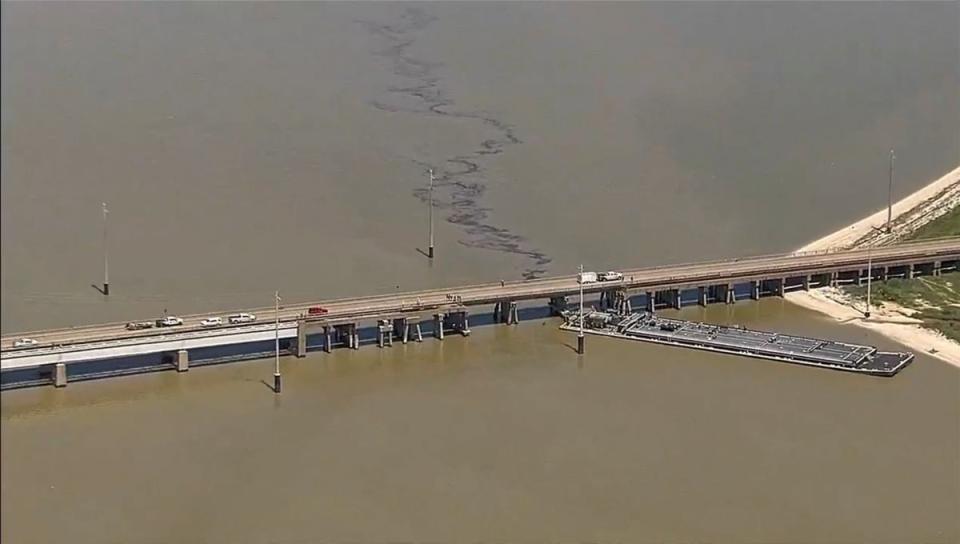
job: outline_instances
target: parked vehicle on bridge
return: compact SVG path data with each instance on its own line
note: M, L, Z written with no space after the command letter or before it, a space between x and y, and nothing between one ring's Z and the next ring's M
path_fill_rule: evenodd
M313 306L308 309L308 315L312 315L311 316L327 314L329 310L323 307L319 306Z
M256 316L252 314L248 313L239 313L231 315L228 319L230 324L237 324L254 322L256 320Z
M580 284L594 283L598 281L598 276L596 272L583 272L579 274L578 281Z
M130 322L126 324L125 328L132 331L152 328L154 325L154 323L149 321L142 321L140 322Z
M223 319L217 315L213 317L209 317L204 319L199 323L203 327L212 327L219 326L223 324Z
M599 281L619 281L623 280L623 274L619 272L615 271L608 271L599 275Z
M183 319L175 316L167 316L162 319L156 321L156 327L165 327L178 326L183 324Z
M35 339L29 338L22 338L17 340L13 343L13 347L28 347L37 345L39 343Z

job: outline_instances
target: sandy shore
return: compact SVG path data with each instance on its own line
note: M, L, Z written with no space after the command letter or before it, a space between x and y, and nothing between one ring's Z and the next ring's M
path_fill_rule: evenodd
M882 245L893 243L925 224L941 216L960 203L960 166L925 187L894 204L891 233L884 233L872 228L883 226L887 218L887 210L883 209L855 223L804 246L797 252L818 251ZM863 319L862 308L838 289L822 288L804 292L792 292L785 296L792 303L827 314L840 322L849 323L876 331L918 352L922 352L960 367L960 345L937 332L918 326L919 321L909 317L909 311L888 303L872 309L870 320Z

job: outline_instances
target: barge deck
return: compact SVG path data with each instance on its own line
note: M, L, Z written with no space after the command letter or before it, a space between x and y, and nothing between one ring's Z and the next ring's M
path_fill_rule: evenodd
M645 312L625 314L597 311L586 312L583 325L584 333L684 347L750 357L767 359L822 368L880 376L893 376L913 361L915 354L904 352L883 352L872 346L862 345L747 329L741 326L726 326L668 318ZM568 312L561 330L578 331L580 326L578 312Z

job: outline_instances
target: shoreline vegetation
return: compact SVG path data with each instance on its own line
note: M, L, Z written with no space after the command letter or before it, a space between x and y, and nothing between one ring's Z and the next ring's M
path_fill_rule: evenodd
M955 272L936 277L927 277L910 280L892 279L886 282L875 282L872 287L871 317L864 318L866 286L854 286L838 288L827 287L804 292L787 293L786 298L795 304L824 313L839 322L855 324L878 332L910 348L960 367L960 273ZM883 209L801 248L797 252L819 251L888 245L903 241L937 238L960 235L960 166L925 187L894 204L890 233L873 228L885 225L887 209Z

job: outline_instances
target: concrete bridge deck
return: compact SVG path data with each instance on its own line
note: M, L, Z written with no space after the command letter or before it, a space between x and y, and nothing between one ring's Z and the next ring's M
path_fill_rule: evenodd
M622 301L637 293L645 294L650 310L664 304L679 307L683 291L699 290L698 303L736 302L735 285L751 284L751 299L767 294L782 295L785 290L865 281L868 259L872 259L873 280L920 275L936 275L942 271L955 270L960 260L960 237L872 249L773 255L622 270L624 280L585 284L584 293L605 295L609 304L615 294ZM185 324L176 327L130 331L124 328L125 323L111 323L4 335L0 347L0 371L41 365L120 357L130 354L187 350L200 346L259 341L273 338L274 307L181 316ZM330 328L407 316L418 320L440 315L441 330L443 315L451 312L466 316L466 307L496 304L503 305L532 300L562 300L579 292L576 274L532 280L450 287L413 292L291 304L280 309L281 338L302 338L309 329ZM234 314L241 311L257 314L259 321L249 324L202 328L199 323L205 316ZM24 336L37 340L38 345L22 348L12 348L13 341ZM308 316L308 308L320 305L330 312L320 316Z

